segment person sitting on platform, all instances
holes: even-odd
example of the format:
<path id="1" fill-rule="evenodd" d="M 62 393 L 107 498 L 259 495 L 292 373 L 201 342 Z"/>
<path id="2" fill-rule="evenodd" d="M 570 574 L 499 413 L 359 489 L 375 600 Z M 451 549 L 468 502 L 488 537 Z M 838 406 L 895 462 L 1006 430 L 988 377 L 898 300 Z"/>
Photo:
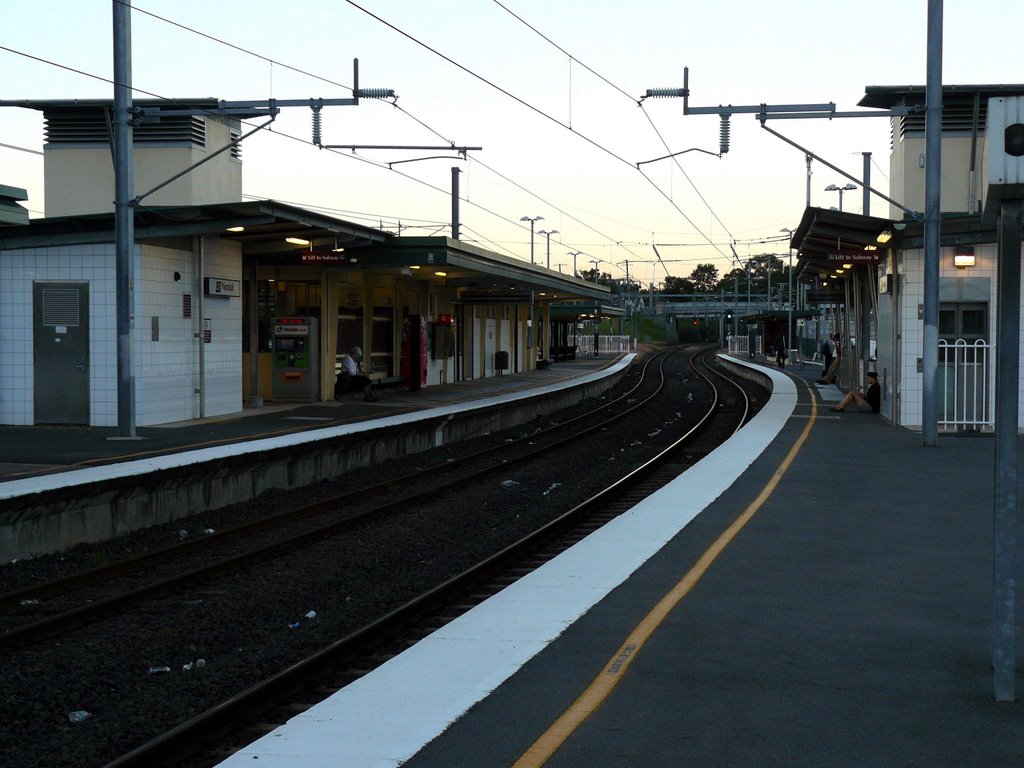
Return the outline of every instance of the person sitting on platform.
<path id="1" fill-rule="evenodd" d="M 360 390 L 364 391 L 364 400 L 372 402 L 379 400 L 371 393 L 372 380 L 361 371 L 362 352 L 361 348 L 357 346 L 352 348 L 348 354 L 343 356 L 340 361 L 341 367 L 336 385 L 336 397 L 339 392 L 347 391 Z"/>
<path id="2" fill-rule="evenodd" d="M 852 388 L 837 405 L 830 409 L 836 412 L 842 412 L 852 403 L 856 404 L 857 409 L 862 412 L 879 413 L 880 409 L 880 388 L 876 371 L 867 371 L 866 376 L 868 386 L 865 394 Z"/>

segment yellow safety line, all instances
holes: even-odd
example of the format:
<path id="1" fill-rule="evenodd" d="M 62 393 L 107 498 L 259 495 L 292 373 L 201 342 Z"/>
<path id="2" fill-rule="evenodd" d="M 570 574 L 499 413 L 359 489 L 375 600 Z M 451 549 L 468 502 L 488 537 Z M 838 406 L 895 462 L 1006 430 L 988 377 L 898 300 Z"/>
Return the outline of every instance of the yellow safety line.
<path id="1" fill-rule="evenodd" d="M 816 418 L 817 404 L 815 394 L 810 391 L 812 408 L 810 419 L 801 434 L 777 469 L 756 498 L 704 553 L 690 570 L 636 626 L 599 675 L 578 698 L 534 743 L 514 764 L 512 768 L 539 768 L 553 755 L 584 720 L 600 707 L 622 678 L 639 651 L 666 617 L 700 580 L 712 564 L 769 498 L 796 457 L 810 433 Z"/>

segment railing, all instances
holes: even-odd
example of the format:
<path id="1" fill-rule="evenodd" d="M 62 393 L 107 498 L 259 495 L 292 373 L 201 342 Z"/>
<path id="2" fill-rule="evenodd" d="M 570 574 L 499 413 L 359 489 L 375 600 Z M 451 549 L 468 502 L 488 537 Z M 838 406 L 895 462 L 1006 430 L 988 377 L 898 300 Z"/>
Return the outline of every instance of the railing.
<path id="1" fill-rule="evenodd" d="M 603 355 L 611 355 L 635 351 L 630 337 L 622 335 L 599 335 L 598 354 Z M 577 338 L 578 346 L 578 355 L 583 357 L 594 356 L 594 337 L 590 335 L 582 335 Z"/>
<path id="2" fill-rule="evenodd" d="M 748 335 L 735 335 L 728 338 L 728 350 L 729 354 L 739 356 L 753 356 L 750 350 Z M 762 336 L 759 335 L 755 337 L 755 352 L 762 349 Z"/>
<path id="3" fill-rule="evenodd" d="M 989 362 L 994 346 L 981 341 L 969 342 L 959 338 L 954 342 L 939 340 L 938 368 L 939 401 L 938 423 L 940 427 L 955 430 L 994 428 L 994 416 L 991 412 L 991 400 L 989 390 Z"/>

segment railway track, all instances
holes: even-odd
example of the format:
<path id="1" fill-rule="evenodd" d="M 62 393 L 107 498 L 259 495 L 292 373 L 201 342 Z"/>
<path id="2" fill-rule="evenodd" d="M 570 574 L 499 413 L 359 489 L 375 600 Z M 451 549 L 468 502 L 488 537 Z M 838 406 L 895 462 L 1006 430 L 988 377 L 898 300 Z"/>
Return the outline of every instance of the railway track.
<path id="1" fill-rule="evenodd" d="M 295 693 L 312 685 L 320 690 L 318 699 L 362 673 L 407 644 L 458 613 L 452 606 L 468 606 L 549 558 L 681 472 L 748 419 L 751 411 L 742 388 L 724 391 L 728 384 L 709 365 L 695 358 L 684 386 L 704 415 L 687 421 L 684 438 L 673 440 L 673 448 L 662 459 L 645 461 L 612 487 L 595 494 L 542 527 L 406 601 L 294 664 L 211 708 L 203 714 L 111 762 L 109 766 L 152 765 L 183 765 L 199 744 L 215 743 L 238 723 L 260 717 L 274 702 L 289 701 L 284 717 L 307 705 L 295 699 Z M 551 455 L 565 456 L 573 445 L 586 444 L 615 425 L 639 420 L 643 406 L 664 397 L 667 354 L 648 361 L 644 377 L 626 394 L 582 417 L 527 436 L 510 451 L 485 451 L 466 461 L 475 467 L 431 467 L 424 473 L 433 484 L 422 515 L 433 515 L 427 506 L 445 506 L 443 488 L 450 494 L 481 483 L 481 467 L 490 464 L 489 474 L 512 472 L 514 466 L 551 462 Z M 280 524 L 290 530 L 296 518 L 315 522 L 292 541 L 276 541 L 277 549 L 233 554 L 240 559 L 231 568 L 245 567 L 245 560 L 260 563 L 288 552 L 300 552 L 312 542 L 388 514 L 387 505 L 375 504 L 356 512 L 356 498 L 367 494 L 364 489 L 341 501 L 337 499 L 260 526 L 271 539 L 282 539 Z M 390 494 L 391 515 L 422 503 L 404 489 L 418 483 L 408 475 L 380 486 L 379 494 Z M 42 637 L 76 630 L 55 629 L 64 618 L 46 627 L 30 629 L 30 634 L 12 636 L 8 647 L 39 643 Z M 215 569 L 198 576 L 188 571 L 176 575 L 179 584 L 163 588 L 166 595 L 216 579 Z M 71 617 L 72 627 L 124 608 L 102 605 L 99 613 Z M 131 601 L 154 600 L 156 594 L 131 596 Z M 210 558 L 215 549 L 200 548 L 198 558 Z M 154 560 L 147 560 L 142 570 L 154 570 Z M 242 736 L 229 744 L 248 742 L 252 737 Z M 223 540 L 232 539 L 236 531 L 222 533 Z M 170 552 L 161 552 L 157 558 L 170 558 Z"/>
<path id="2" fill-rule="evenodd" d="M 38 616 L 32 620 L 6 629 L 0 636 L 0 646 L 21 646 L 72 630 L 88 622 L 126 610 L 144 601 L 157 599 L 181 589 L 187 589 L 351 528 L 359 522 L 397 510 L 413 507 L 512 464 L 555 451 L 597 429 L 602 429 L 637 411 L 660 392 L 664 382 L 664 363 L 670 353 L 661 353 L 647 360 L 636 386 L 604 406 L 514 441 L 462 457 L 459 461 L 405 475 L 371 487 L 364 487 L 302 508 L 290 510 L 198 539 L 188 540 L 120 562 L 0 596 L 0 610 L 8 621 L 14 616 Z"/>

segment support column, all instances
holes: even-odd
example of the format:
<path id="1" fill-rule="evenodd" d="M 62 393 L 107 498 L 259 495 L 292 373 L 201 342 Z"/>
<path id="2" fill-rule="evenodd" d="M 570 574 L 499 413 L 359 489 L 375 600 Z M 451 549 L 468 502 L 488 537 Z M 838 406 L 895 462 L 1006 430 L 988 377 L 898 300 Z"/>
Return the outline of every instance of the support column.
<path id="1" fill-rule="evenodd" d="M 1002 202 L 998 223 L 997 334 L 995 430 L 996 446 L 994 496 L 993 650 L 994 694 L 996 701 L 1010 702 L 1015 700 L 1016 523 L 1018 474 L 1017 461 L 1019 378 L 1021 232 L 1024 221 L 1022 200 Z"/>

